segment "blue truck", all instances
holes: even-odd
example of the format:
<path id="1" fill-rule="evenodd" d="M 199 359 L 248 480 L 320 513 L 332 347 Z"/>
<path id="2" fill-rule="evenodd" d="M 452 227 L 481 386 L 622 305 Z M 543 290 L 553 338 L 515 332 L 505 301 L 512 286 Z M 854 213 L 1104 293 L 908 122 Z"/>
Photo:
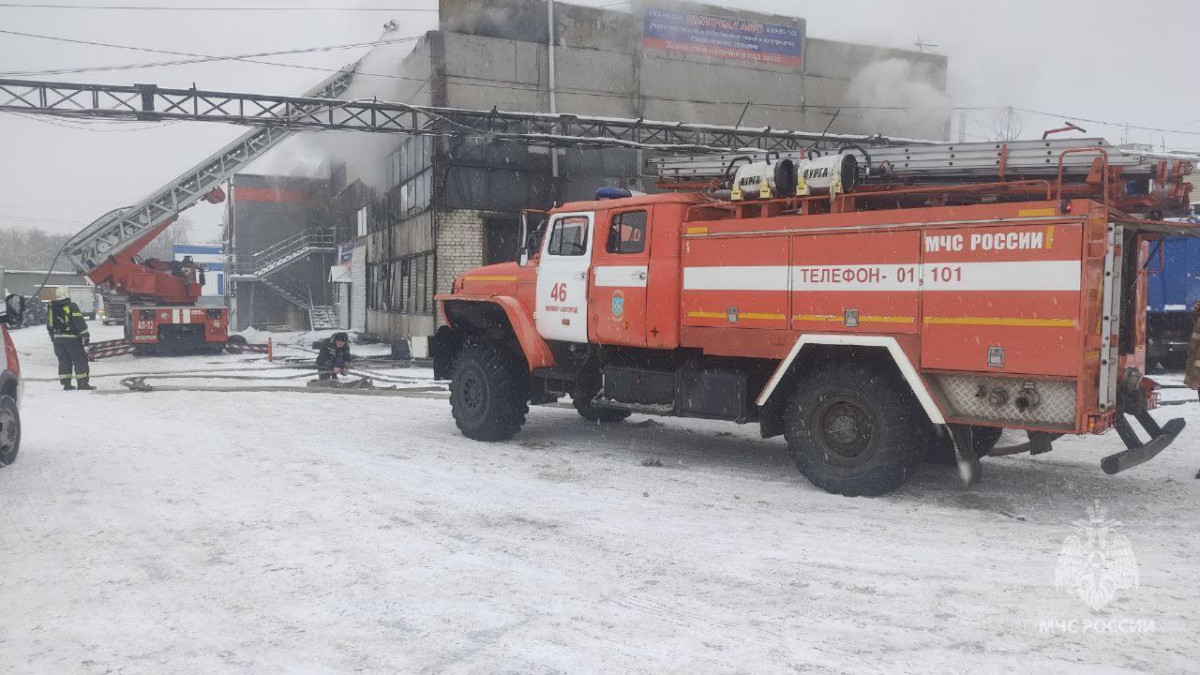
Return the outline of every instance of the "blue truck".
<path id="1" fill-rule="evenodd" d="M 1161 243 L 1161 270 L 1150 274 L 1148 280 L 1147 353 L 1147 367 L 1157 363 L 1170 371 L 1184 368 L 1191 330 L 1191 309 L 1200 299 L 1200 238 L 1186 237 L 1165 237 Z M 1193 215 L 1186 220 L 1200 223 L 1200 217 Z M 1152 244 L 1151 250 L 1156 258 L 1158 253 Z"/>

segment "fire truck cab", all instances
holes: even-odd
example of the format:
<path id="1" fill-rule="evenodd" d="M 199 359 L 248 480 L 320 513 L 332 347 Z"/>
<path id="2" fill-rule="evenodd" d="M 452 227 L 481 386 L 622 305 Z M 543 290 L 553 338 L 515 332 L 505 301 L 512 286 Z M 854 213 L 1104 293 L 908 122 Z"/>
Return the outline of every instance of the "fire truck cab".
<path id="1" fill-rule="evenodd" d="M 1154 383 L 1144 377 L 1147 243 L 1158 236 L 1144 221 L 1044 181 L 985 185 L 905 187 L 741 201 L 708 190 L 570 202 L 542 215 L 518 262 L 487 266 L 458 276 L 451 293 L 436 296 L 445 322 L 432 343 L 436 377 L 450 379 L 453 416 L 464 435 L 484 442 L 507 439 L 519 431 L 531 404 L 547 404 L 568 395 L 583 418 L 614 423 L 634 412 L 759 423 L 763 437 L 785 436 L 800 471 L 818 487 L 843 495 L 879 495 L 903 485 L 923 460 L 957 462 L 968 484 L 980 476 L 979 456 L 1049 451 L 1058 436 L 1116 430 L 1129 449 L 1104 458 L 1103 470 L 1113 474 L 1148 460 L 1169 445 L 1184 427 L 1181 419 L 1160 426 L 1147 412 L 1157 403 Z M 995 447 L 1004 428 L 1025 430 L 1028 441 L 1008 449 Z M 1151 438 L 1142 442 L 1125 415 L 1139 422 Z"/>

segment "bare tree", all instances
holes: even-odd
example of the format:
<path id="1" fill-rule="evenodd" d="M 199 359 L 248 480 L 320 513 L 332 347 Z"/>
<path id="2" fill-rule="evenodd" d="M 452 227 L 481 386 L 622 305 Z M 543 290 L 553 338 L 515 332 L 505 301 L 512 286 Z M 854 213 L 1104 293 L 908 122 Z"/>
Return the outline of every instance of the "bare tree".
<path id="1" fill-rule="evenodd" d="M 48 270 L 58 251 L 71 236 L 51 234 L 37 228 L 8 228 L 0 230 L 0 266 L 10 269 L 35 270 Z M 59 271 L 70 271 L 70 264 L 60 257 L 54 268 Z"/>
<path id="2" fill-rule="evenodd" d="M 173 247 L 178 244 L 186 244 L 190 242 L 190 229 L 193 223 L 185 216 L 180 216 L 177 220 L 147 245 L 139 255 L 145 258 L 156 258 L 162 260 L 172 260 L 174 256 Z"/>

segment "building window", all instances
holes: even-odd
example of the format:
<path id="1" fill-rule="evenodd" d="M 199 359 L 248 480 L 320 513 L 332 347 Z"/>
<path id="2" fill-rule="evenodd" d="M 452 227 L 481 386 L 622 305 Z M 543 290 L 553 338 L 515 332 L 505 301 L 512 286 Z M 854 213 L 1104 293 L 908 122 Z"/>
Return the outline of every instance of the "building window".
<path id="1" fill-rule="evenodd" d="M 369 220 L 368 213 L 368 208 L 364 206 L 357 211 L 356 218 L 356 227 L 357 237 L 365 236 L 368 232 L 368 224 Z"/>
<path id="2" fill-rule="evenodd" d="M 415 314 L 428 314 L 433 308 L 432 296 L 433 284 L 430 278 L 433 272 L 433 253 L 414 255 L 386 263 L 368 264 L 367 271 L 367 295 L 369 308 L 376 310 Z"/>
<path id="3" fill-rule="evenodd" d="M 647 212 L 643 211 L 618 213 L 613 217 L 607 238 L 606 249 L 608 253 L 623 254 L 634 254 L 644 252 L 647 226 Z"/>

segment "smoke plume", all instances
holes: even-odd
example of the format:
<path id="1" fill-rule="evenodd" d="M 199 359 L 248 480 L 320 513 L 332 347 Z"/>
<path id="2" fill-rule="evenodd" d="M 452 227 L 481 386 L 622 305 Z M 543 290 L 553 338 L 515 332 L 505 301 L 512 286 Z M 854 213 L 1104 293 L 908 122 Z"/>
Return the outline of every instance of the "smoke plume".
<path id="1" fill-rule="evenodd" d="M 935 85 L 937 75 L 929 65 L 894 58 L 874 62 L 862 69 L 851 79 L 847 92 L 848 103 L 857 108 L 853 111 L 869 130 L 887 135 L 915 136 L 934 140 L 947 140 L 950 98 Z"/>
<path id="2" fill-rule="evenodd" d="M 343 131 L 304 133 L 288 141 L 256 168 L 257 172 L 303 177 L 326 177 L 332 164 L 345 163 L 349 180 L 358 179 L 377 192 L 386 191 L 386 159 L 404 140 L 404 136 L 363 132 Z M 401 71 L 401 62 L 413 47 L 410 41 L 377 46 L 365 55 L 358 64 L 357 71 L 362 74 L 354 77 L 349 87 L 339 98 L 347 100 L 362 100 L 401 101 L 406 81 Z M 402 35 L 390 21 L 389 31 L 382 36 L 384 40 Z"/>

